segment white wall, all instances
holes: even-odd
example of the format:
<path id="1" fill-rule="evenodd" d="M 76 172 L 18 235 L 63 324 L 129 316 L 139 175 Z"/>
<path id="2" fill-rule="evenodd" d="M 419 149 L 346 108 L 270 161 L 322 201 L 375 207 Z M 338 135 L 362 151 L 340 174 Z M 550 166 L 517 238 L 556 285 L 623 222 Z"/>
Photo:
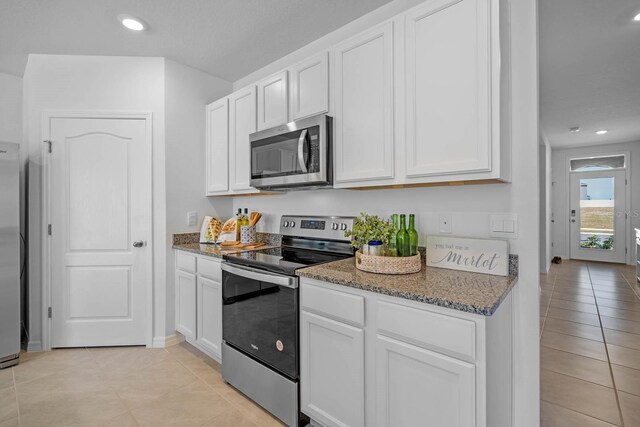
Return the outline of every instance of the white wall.
<path id="1" fill-rule="evenodd" d="M 555 220 L 553 230 L 553 254 L 567 259 L 571 256 L 568 243 L 569 227 L 569 207 L 568 202 L 569 188 L 567 180 L 567 159 L 574 157 L 585 157 L 603 154 L 619 154 L 625 152 L 631 152 L 629 164 L 630 174 L 629 182 L 631 198 L 628 202 L 627 209 L 631 218 L 631 228 L 628 232 L 628 260 L 635 259 L 635 235 L 634 228 L 640 228 L 640 141 L 619 144 L 613 144 L 564 149 L 556 149 L 552 150 L 553 188 L 553 216 Z"/>
<path id="2" fill-rule="evenodd" d="M 174 311 L 174 253 L 171 249 L 173 233 L 199 231 L 204 214 L 225 218 L 231 216 L 232 200 L 228 198 L 206 198 L 205 193 L 205 104 L 228 94 L 232 91 L 232 84 L 226 81 L 170 60 L 165 60 L 165 107 L 166 201 L 166 244 L 167 248 L 166 267 L 166 337 L 175 332 Z M 190 210 L 198 213 L 198 220 L 195 226 L 187 226 L 187 214 Z"/>
<path id="3" fill-rule="evenodd" d="M 537 5 L 537 0 L 525 0 L 512 3 L 505 16 L 511 20 L 510 30 L 511 36 L 512 116 L 511 120 L 513 180 L 511 184 L 484 185 L 461 187 L 440 187 L 394 190 L 358 191 L 340 190 L 304 191 L 272 196 L 238 197 L 234 199 L 234 210 L 239 207 L 259 210 L 267 214 L 261 230 L 276 232 L 278 217 L 283 214 L 301 214 L 305 213 L 355 215 L 362 211 L 386 215 L 392 212 L 415 212 L 418 216 L 418 223 L 422 239 L 426 233 L 437 233 L 439 212 L 453 213 L 453 234 L 486 237 L 489 231 L 488 212 L 513 212 L 519 217 L 519 238 L 511 241 L 511 252 L 520 255 L 520 277 L 518 286 L 514 291 L 514 341 L 515 373 L 514 386 L 515 401 L 514 426 L 539 426 L 539 309 L 538 305 L 539 253 L 538 122 Z M 369 14 L 234 83 L 234 89 L 238 89 L 291 65 L 345 38 L 397 14 L 421 1 L 394 1 Z M 401 126 L 402 122 L 398 120 L 395 126 Z M 501 2 L 504 7 L 509 2 Z"/>
<path id="4" fill-rule="evenodd" d="M 155 315 L 154 332 L 164 336 L 165 325 L 164 312 L 165 267 L 166 251 L 165 204 L 164 65 L 164 59 L 157 58 L 30 55 L 24 75 L 25 140 L 28 145 L 28 159 L 29 241 L 30 264 L 29 270 L 30 304 L 30 349 L 39 350 L 41 343 L 42 308 L 41 281 L 41 217 L 42 207 L 40 202 L 41 192 L 40 186 L 42 159 L 41 114 L 42 110 L 56 110 L 145 111 L 153 113 L 153 234 Z"/>
<path id="5" fill-rule="evenodd" d="M 22 78 L 11 75 L 0 73 L 0 141 L 5 142 L 21 143 L 22 139 Z"/>

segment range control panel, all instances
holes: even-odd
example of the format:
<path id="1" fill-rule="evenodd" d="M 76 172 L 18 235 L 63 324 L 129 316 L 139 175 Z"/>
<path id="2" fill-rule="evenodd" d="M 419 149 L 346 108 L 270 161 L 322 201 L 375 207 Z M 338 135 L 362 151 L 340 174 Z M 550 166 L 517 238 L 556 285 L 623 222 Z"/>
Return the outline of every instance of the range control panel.
<path id="1" fill-rule="evenodd" d="M 280 232 L 282 235 L 298 237 L 306 237 L 319 239 L 338 240 L 349 241 L 351 239 L 344 236 L 344 232 L 352 229 L 354 221 L 354 217 L 322 216 L 301 216 L 283 215 L 280 224 Z"/>

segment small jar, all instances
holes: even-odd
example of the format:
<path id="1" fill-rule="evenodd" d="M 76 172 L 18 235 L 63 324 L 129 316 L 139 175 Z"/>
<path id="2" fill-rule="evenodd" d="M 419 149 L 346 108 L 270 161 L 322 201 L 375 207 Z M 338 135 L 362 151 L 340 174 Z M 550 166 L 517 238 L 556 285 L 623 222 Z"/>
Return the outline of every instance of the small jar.
<path id="1" fill-rule="evenodd" d="M 369 241 L 368 243 L 369 253 L 367 254 L 374 256 L 383 256 L 384 254 L 384 247 L 382 241 L 378 240 L 374 240 L 376 241 Z"/>

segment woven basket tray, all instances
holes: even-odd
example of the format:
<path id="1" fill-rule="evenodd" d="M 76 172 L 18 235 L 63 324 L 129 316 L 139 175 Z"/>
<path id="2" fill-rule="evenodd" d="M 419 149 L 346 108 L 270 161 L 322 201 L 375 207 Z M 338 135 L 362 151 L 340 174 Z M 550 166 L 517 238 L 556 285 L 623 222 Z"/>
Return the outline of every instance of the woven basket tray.
<path id="1" fill-rule="evenodd" d="M 375 256 L 363 254 L 359 250 L 356 253 L 356 268 L 364 271 L 381 274 L 398 275 L 416 273 L 421 270 L 421 257 L 419 253 L 417 255 L 408 257 L 393 257 Z"/>

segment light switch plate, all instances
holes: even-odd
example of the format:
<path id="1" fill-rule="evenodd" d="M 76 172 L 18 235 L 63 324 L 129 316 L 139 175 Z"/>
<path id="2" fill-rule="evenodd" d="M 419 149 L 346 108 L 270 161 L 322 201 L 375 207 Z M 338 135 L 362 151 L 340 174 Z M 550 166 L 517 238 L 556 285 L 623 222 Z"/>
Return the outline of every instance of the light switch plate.
<path id="1" fill-rule="evenodd" d="M 518 237 L 518 219 L 517 214 L 489 214 L 489 236 L 496 237 L 514 239 Z"/>
<path id="2" fill-rule="evenodd" d="M 452 215 L 448 213 L 444 213 L 439 215 L 439 222 L 438 220 L 439 228 L 439 232 L 443 234 L 451 234 L 452 232 Z"/>
<path id="3" fill-rule="evenodd" d="M 190 226 L 195 226 L 197 223 L 197 212 L 188 212 L 187 215 L 187 225 Z"/>

